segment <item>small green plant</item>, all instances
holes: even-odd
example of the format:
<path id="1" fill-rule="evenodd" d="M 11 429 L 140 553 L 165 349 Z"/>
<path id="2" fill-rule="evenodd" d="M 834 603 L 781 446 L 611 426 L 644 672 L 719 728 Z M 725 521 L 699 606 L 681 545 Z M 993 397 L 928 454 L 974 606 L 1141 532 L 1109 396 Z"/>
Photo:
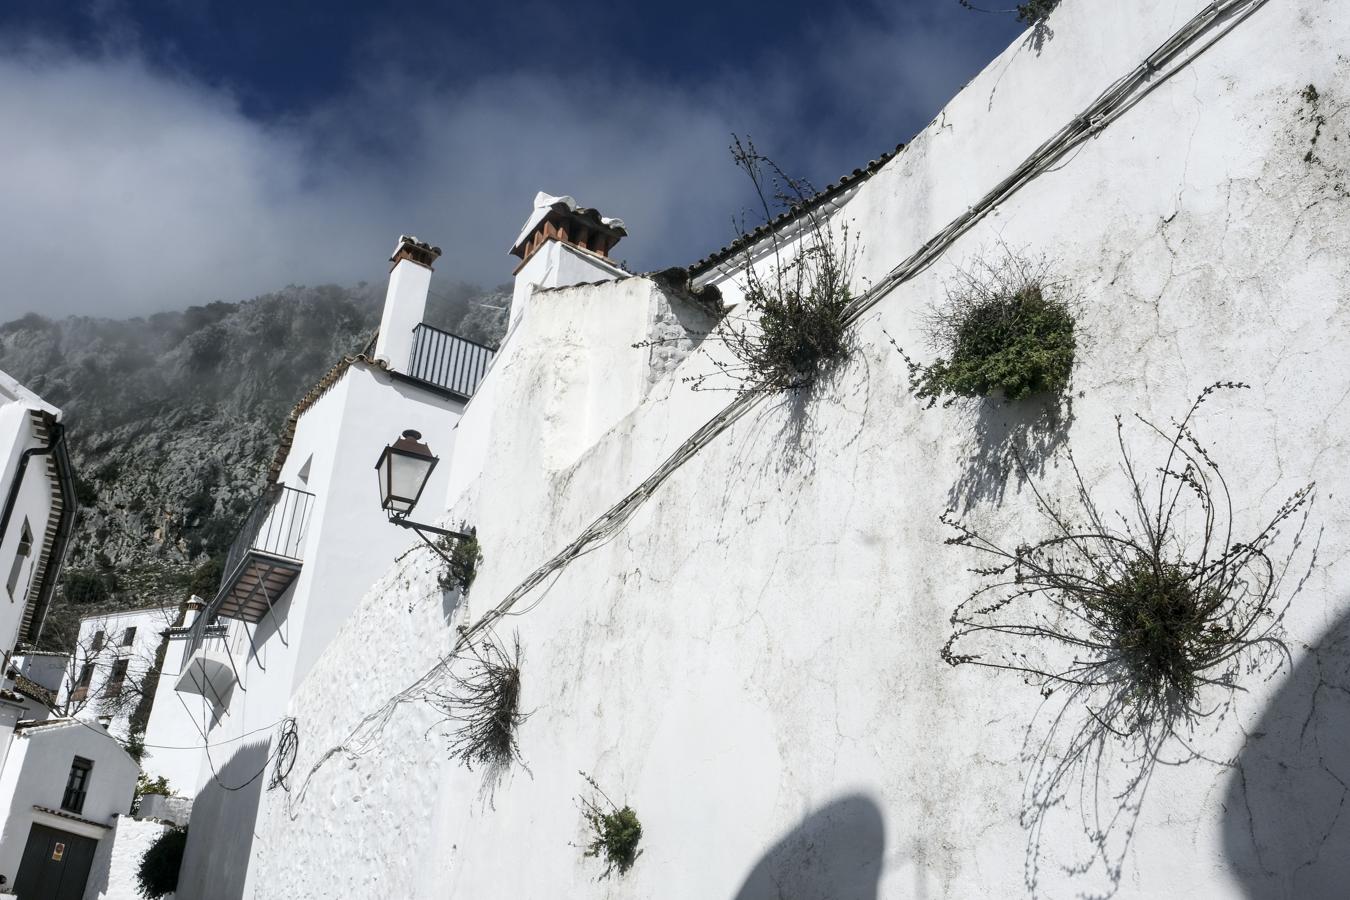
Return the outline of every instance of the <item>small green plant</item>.
<path id="1" fill-rule="evenodd" d="M 143 760 L 146 752 L 143 733 L 137 732 L 130 735 L 123 746 L 124 750 L 135 760 L 139 763 Z M 142 778 L 145 776 L 142 772 Z"/>
<path id="2" fill-rule="evenodd" d="M 1016 8 L 1018 20 L 1028 25 L 1036 26 L 1045 22 L 1058 4 L 1059 0 L 1028 0 L 1028 2 L 1018 4 Z"/>
<path id="3" fill-rule="evenodd" d="M 177 890 L 179 873 L 188 833 L 187 829 L 172 828 L 164 832 L 145 852 L 137 872 L 138 885 L 141 896 L 147 900 L 157 900 Z"/>
<path id="4" fill-rule="evenodd" d="M 601 877 L 605 878 L 615 871 L 622 875 L 630 869 L 641 852 L 638 848 L 642 835 L 642 827 L 634 810 L 629 806 L 618 807 L 599 786 L 593 778 L 584 772 L 580 774 L 609 808 L 602 807 L 595 798 L 579 797 L 583 814 L 591 833 L 591 839 L 583 856 L 602 858 L 607 866 Z"/>
<path id="5" fill-rule="evenodd" d="M 476 528 L 460 526 L 467 539 L 459 539 L 449 536 L 442 537 L 437 544 L 444 557 L 448 557 L 446 568 L 437 579 L 442 590 L 457 590 L 467 594 L 477 574 L 477 569 L 483 558 L 480 546 L 476 536 Z"/>
<path id="6" fill-rule="evenodd" d="M 919 364 L 900 351 L 909 367 L 913 393 L 931 403 L 946 395 L 948 404 L 959 397 L 999 396 L 1011 402 L 1036 394 L 1058 394 L 1067 387 L 1072 373 L 1078 341 L 1074 314 L 1069 303 L 1059 296 L 1063 288 L 1047 280 L 1046 266 L 1011 257 L 1001 264 L 979 263 L 974 271 L 960 274 L 948 287 L 946 301 L 929 312 L 928 341 L 938 357 L 928 365 Z"/>
<path id="7" fill-rule="evenodd" d="M 149 795 L 169 796 L 173 793 L 164 775 L 154 779 L 150 778 L 142 771 L 138 776 L 132 804 L 132 814 L 134 815 L 140 812 L 142 798 Z"/>
<path id="8" fill-rule="evenodd" d="M 959 5 L 970 10 L 983 13 L 1004 14 L 1015 13 L 1019 22 L 1035 27 L 1043 25 L 1058 5 L 1061 0 L 1028 0 L 1012 8 L 1000 9 L 989 9 L 978 6 L 969 0 L 958 0 Z"/>
<path id="9" fill-rule="evenodd" d="M 469 644 L 464 653 L 468 663 L 468 671 L 463 673 L 450 669 L 453 687 L 450 691 L 429 693 L 428 700 L 448 718 L 462 723 L 450 740 L 450 755 L 472 769 L 478 764 L 491 772 L 503 772 L 513 762 L 521 762 L 517 737 L 519 727 L 529 716 L 520 710 L 521 688 L 521 652 L 519 638 L 516 634 L 512 652 L 508 653 L 501 645 L 491 639 Z"/>

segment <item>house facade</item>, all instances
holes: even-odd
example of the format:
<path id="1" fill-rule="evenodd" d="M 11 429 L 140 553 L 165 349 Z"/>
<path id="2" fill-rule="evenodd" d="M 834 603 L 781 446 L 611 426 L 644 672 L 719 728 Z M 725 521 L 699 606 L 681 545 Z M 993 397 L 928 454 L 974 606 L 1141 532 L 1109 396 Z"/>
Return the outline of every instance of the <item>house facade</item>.
<path id="1" fill-rule="evenodd" d="M 155 698 L 156 662 L 165 631 L 173 625 L 179 614 L 175 606 L 126 611 L 82 618 L 78 633 L 75 653 L 69 658 L 68 676 L 61 697 L 67 714 L 102 723 L 115 738 L 127 742 L 134 732 L 144 732 Z"/>
<path id="2" fill-rule="evenodd" d="M 0 371 L 0 488 L 4 497 L 0 518 L 0 577 L 4 577 L 4 593 L 0 600 L 0 645 L 9 655 L 18 644 L 35 642 L 51 600 L 76 515 L 73 472 L 68 456 L 60 411 L 4 373 Z"/>
<path id="3" fill-rule="evenodd" d="M 118 817 L 129 813 L 139 767 L 119 742 L 98 725 L 63 716 L 41 722 L 23 722 L 18 725 L 0 772 L 0 798 L 5 818 L 0 831 L 0 874 L 6 877 L 6 887 L 21 898 L 82 897 L 98 851 L 111 845 Z"/>
<path id="4" fill-rule="evenodd" d="M 407 431 L 417 432 L 443 458 L 453 453 L 455 425 L 492 361 L 492 350 L 422 323 L 437 249 L 405 235 L 395 248 L 380 332 L 365 352 L 342 359 L 295 407 L 284 426 L 267 487 L 228 555 L 220 590 L 180 628 L 172 630 L 160 690 L 172 683 L 178 696 L 173 703 L 157 702 L 146 743 L 161 743 L 163 733 L 191 726 L 203 750 L 197 754 L 190 835 L 180 882 L 180 894 L 203 899 L 248 896 L 246 881 L 256 810 L 272 779 L 291 697 L 368 588 L 396 556 L 409 550 L 410 531 L 391 525 L 381 503 L 374 467 L 383 450 Z M 443 494 L 448 465 L 434 468 L 427 493 Z M 173 766 L 180 771 L 188 765 L 185 754 L 176 754 Z M 355 671 L 347 676 L 351 690 L 358 690 Z M 164 725 L 161 715 L 177 719 Z"/>
<path id="5" fill-rule="evenodd" d="M 6 579 L 0 602 L 0 647 L 3 651 L 3 682 L 0 686 L 0 880 L 0 894 L 14 892 L 28 900 L 85 896 L 92 869 L 98 875 L 97 856 L 110 853 L 117 817 L 129 813 L 139 768 L 118 739 L 98 722 L 64 714 L 70 693 L 69 655 L 34 650 L 61 568 L 75 517 L 74 476 L 67 453 L 60 411 L 0 372 L 0 444 L 5 502 L 0 518 L 0 563 Z"/>
<path id="6" fill-rule="evenodd" d="M 856 240 L 849 356 L 829 379 L 796 395 L 737 396 L 724 341 L 697 325 L 709 286 L 720 289 L 732 328 L 745 312 L 745 273 L 802 240 L 803 212 L 687 267 L 687 279 L 612 274 L 545 286 L 519 280 L 511 333 L 459 421 L 440 509 L 426 495 L 416 514 L 443 527 L 473 523 L 485 557 L 465 604 L 444 607 L 437 558 L 414 552 L 392 564 L 348 615 L 288 702 L 296 750 L 286 783 L 262 793 L 248 869 L 253 898 L 636 897 L 760 898 L 1001 897 L 1325 897 L 1345 892 L 1350 819 L 1344 817 L 1350 652 L 1350 520 L 1338 505 L 1350 460 L 1340 416 L 1346 373 L 1350 143 L 1350 19 L 1323 0 L 1103 4 L 1064 0 L 1043 29 L 1009 47 L 906 146 L 825 190 L 813 210 Z M 1229 379 L 1252 387 L 1208 394 L 1192 433 L 1220 454 L 1236 535 L 1259 530 L 1289 494 L 1316 480 L 1314 511 L 1279 526 L 1279 647 L 1225 684 L 1205 685 L 1205 712 L 1163 749 L 1101 732 L 1081 694 L 943 658 L 955 610 L 982 585 L 982 557 L 952 541 L 951 516 L 1017 546 L 1047 533 L 1036 495 L 1072 509 L 1085 488 L 1110 515 L 1131 510 L 1118 432 L 1151 474 L 1166 462 L 1132 413 L 1167 427 L 1210 385 Z M 1056 283 L 1082 304 L 1070 408 L 1047 433 L 1033 408 L 986 398 L 924 408 L 896 345 L 928 363 L 926 320 L 955 282 L 1014 255 L 1047 260 Z M 458 727 L 442 705 L 472 666 L 459 640 L 520 640 L 520 763 L 498 780 L 451 757 Z M 642 820 L 641 856 L 622 874 L 583 853 L 594 836 L 578 806 L 595 795 L 580 770 Z M 557 230 L 536 247 L 583 259 Z M 1178 525 L 1198 542 L 1205 516 Z"/>

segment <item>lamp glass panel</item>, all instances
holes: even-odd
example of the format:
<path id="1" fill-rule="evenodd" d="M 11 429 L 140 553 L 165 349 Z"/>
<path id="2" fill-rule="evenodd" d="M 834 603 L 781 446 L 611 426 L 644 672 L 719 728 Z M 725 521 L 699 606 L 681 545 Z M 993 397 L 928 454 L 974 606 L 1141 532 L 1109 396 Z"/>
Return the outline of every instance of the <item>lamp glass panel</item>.
<path id="1" fill-rule="evenodd" d="M 402 501 L 407 504 L 406 511 L 411 509 L 414 502 L 418 498 L 435 462 L 434 458 L 411 455 L 395 451 L 389 454 L 388 464 L 390 468 L 389 483 L 389 500 L 395 503 Z"/>

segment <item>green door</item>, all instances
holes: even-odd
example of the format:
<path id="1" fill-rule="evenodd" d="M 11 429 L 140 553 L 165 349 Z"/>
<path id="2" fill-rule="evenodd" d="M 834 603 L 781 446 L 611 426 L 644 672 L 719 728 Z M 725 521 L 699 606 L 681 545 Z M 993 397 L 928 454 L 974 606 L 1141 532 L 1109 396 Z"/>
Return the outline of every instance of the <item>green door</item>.
<path id="1" fill-rule="evenodd" d="M 38 824 L 32 824 L 13 890 L 20 900 L 81 900 L 97 844 L 97 840 Z"/>

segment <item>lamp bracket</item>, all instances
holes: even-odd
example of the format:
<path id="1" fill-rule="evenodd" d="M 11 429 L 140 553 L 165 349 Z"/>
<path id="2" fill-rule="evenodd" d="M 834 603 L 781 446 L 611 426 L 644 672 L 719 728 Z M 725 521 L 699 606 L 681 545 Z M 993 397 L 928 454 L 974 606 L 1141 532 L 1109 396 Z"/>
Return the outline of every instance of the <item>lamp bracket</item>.
<path id="1" fill-rule="evenodd" d="M 411 521 L 404 516 L 390 515 L 388 520 L 395 525 L 415 531 L 433 551 L 448 563 L 452 560 L 427 536 L 427 532 L 444 537 L 450 537 L 463 541 L 472 540 L 471 535 Z"/>

